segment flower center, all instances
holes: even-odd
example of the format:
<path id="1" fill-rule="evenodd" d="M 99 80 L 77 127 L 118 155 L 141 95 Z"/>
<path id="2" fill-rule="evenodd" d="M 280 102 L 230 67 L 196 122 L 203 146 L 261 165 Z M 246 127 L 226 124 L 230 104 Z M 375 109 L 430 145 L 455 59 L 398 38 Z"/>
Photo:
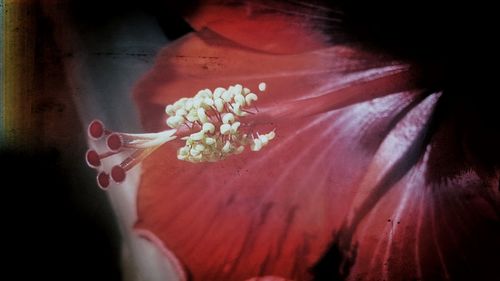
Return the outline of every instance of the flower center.
<path id="1" fill-rule="evenodd" d="M 167 120 L 167 126 L 178 130 L 178 135 L 188 131 L 190 133 L 180 139 L 185 140 L 185 145 L 177 150 L 177 159 L 192 162 L 214 162 L 225 158 L 230 155 L 242 153 L 247 145 L 253 151 L 258 151 L 268 144 L 275 136 L 274 131 L 261 135 L 257 133 L 255 137 L 252 133 L 252 125 L 246 121 L 243 117 L 256 114 L 256 107 L 252 108 L 252 103 L 258 99 L 258 95 L 238 84 L 227 89 L 219 87 L 212 91 L 208 89 L 199 91 L 193 98 L 183 98 L 166 107 L 166 112 L 169 116 Z M 265 84 L 261 83 L 258 89 L 265 90 Z"/>
<path id="2" fill-rule="evenodd" d="M 132 134 L 108 131 L 100 120 L 93 120 L 88 127 L 88 136 L 95 142 L 105 141 L 106 150 L 100 153 L 92 149 L 86 152 L 86 161 L 89 166 L 98 170 L 97 182 L 100 187 L 104 189 L 108 187 L 111 179 L 117 183 L 125 181 L 127 171 L 135 166 L 156 149 L 167 142 L 179 138 L 185 141 L 184 145 L 177 150 L 177 159 L 194 163 L 203 162 L 215 162 L 234 154 L 241 154 L 247 146 L 252 151 L 259 151 L 269 143 L 275 136 L 274 130 L 263 134 L 253 132 L 253 125 L 252 118 L 244 118 L 257 114 L 257 108 L 252 104 L 258 100 L 258 95 L 239 84 L 226 88 L 218 87 L 212 91 L 208 89 L 200 90 L 193 98 L 182 98 L 172 104 L 167 105 L 165 109 L 168 116 L 166 123 L 171 129 L 156 133 L 138 134 Z M 121 163 L 112 166 L 110 174 L 103 168 L 102 160 L 117 154 L 128 155 Z M 262 92 L 266 90 L 266 83 L 260 83 L 258 88 Z"/>

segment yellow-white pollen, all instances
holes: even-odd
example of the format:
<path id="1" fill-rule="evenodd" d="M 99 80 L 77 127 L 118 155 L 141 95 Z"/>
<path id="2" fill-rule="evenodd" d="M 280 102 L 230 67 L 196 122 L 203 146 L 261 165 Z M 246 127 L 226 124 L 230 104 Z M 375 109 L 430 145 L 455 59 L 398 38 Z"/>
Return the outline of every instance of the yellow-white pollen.
<path id="1" fill-rule="evenodd" d="M 257 151 L 261 150 L 261 149 L 263 145 L 261 141 L 259 140 L 261 139 L 254 139 L 252 144 L 251 145 L 251 150 L 253 151 Z"/>
<path id="2" fill-rule="evenodd" d="M 190 138 L 195 141 L 198 141 L 203 139 L 204 137 L 204 133 L 203 131 L 199 131 L 201 132 L 194 133 L 190 135 Z"/>
<path id="3" fill-rule="evenodd" d="M 266 85 L 267 87 L 266 83 L 262 82 L 258 85 L 259 90 L 262 92 L 266 90 Z"/>
<path id="4" fill-rule="evenodd" d="M 216 98 L 220 98 L 222 94 L 225 90 L 225 88 L 219 87 L 215 89 L 213 94 L 213 98 L 216 99 Z"/>
<path id="5" fill-rule="evenodd" d="M 224 115 L 222 119 L 223 123 L 227 124 L 230 123 L 234 122 L 235 118 L 233 114 L 232 113 L 228 113 Z"/>
<path id="6" fill-rule="evenodd" d="M 215 129 L 215 125 L 214 125 L 211 123 L 207 122 L 203 124 L 202 129 L 205 132 L 214 133 Z"/>
<path id="7" fill-rule="evenodd" d="M 252 93 L 249 93 L 246 97 L 245 95 L 245 99 L 247 106 L 250 106 L 251 105 L 253 101 L 257 101 L 258 98 L 256 94 Z"/>
<path id="8" fill-rule="evenodd" d="M 229 124 L 222 124 L 220 127 L 220 132 L 222 135 L 226 135 L 230 134 L 231 130 L 231 125 Z"/>
<path id="9" fill-rule="evenodd" d="M 255 113 L 255 107 L 249 107 L 252 103 L 258 100 L 258 95 L 239 83 L 228 88 L 218 87 L 213 90 L 207 89 L 200 90 L 193 98 L 182 98 L 172 104 L 166 106 L 165 111 L 168 115 L 166 122 L 169 127 L 179 130 L 181 126 L 185 126 L 191 134 L 180 139 L 185 141 L 185 145 L 177 150 L 177 158 L 184 161 L 195 162 L 212 162 L 221 160 L 233 154 L 240 154 L 245 150 L 245 146 L 249 146 L 251 151 L 258 151 L 267 145 L 275 136 L 274 130 L 266 134 L 259 134 L 255 136 L 247 132 L 254 129 L 241 121 L 240 117 Z M 259 91 L 265 91 L 265 83 L 259 83 Z"/>
<path id="10" fill-rule="evenodd" d="M 223 112 L 224 108 L 224 102 L 221 98 L 217 98 L 214 100 L 214 104 L 218 112 Z"/>

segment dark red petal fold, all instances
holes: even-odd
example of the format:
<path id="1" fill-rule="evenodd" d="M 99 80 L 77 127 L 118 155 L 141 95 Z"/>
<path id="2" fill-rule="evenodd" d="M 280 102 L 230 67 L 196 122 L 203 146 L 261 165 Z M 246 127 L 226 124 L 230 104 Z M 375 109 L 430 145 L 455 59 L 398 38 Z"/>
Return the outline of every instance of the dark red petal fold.
<path id="1" fill-rule="evenodd" d="M 395 147 L 406 147 L 403 160 L 412 161 L 407 152 L 417 149 L 406 144 L 410 135 L 418 133 L 413 128 L 421 128 L 431 134 L 429 143 L 425 143 L 418 157 L 413 159 L 416 163 L 408 167 L 406 172 L 381 194 L 368 183 L 368 196 L 359 199 L 355 205 L 361 207 L 352 209 L 352 218 L 364 213 L 365 217 L 349 227 L 350 232 L 355 234 L 351 241 L 356 241 L 358 248 L 356 263 L 352 270 L 351 279 L 361 278 L 365 280 L 407 280 L 411 279 L 424 280 L 487 280 L 496 274 L 496 265 L 499 260 L 500 243 L 496 237 L 500 236 L 499 211 L 498 180 L 482 176 L 483 170 L 476 168 L 467 158 L 467 151 L 471 148 L 448 138 L 464 128 L 447 118 L 440 118 L 441 103 L 433 108 L 434 112 L 431 116 L 424 111 L 409 115 L 409 123 L 390 133 L 385 143 L 391 139 L 391 135 L 400 136 L 396 142 L 381 146 L 375 158 L 376 165 L 368 170 L 368 176 L 374 168 L 380 177 L 391 173 L 392 161 L 377 161 L 378 155 L 387 155 L 396 156 Z M 377 199 L 376 204 L 368 204 L 368 198 L 374 195 Z M 419 125 L 412 116 L 429 120 Z"/>
<path id="2" fill-rule="evenodd" d="M 336 12 L 323 3 L 316 1 L 309 2 L 301 1 L 279 2 L 281 1 L 229 1 L 212 0 L 208 1 L 200 1 L 195 9 L 189 11 L 185 19 L 197 30 L 208 29 L 243 46 L 266 52 L 280 54 L 288 54 L 306 52 L 324 47 L 331 42 L 331 35 L 332 27 L 338 20 Z"/>

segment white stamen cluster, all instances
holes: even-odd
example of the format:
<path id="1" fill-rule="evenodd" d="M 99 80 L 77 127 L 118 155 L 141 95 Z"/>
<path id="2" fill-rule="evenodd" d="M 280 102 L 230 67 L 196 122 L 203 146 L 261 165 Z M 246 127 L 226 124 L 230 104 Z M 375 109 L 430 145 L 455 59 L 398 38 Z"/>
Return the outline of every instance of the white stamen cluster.
<path id="1" fill-rule="evenodd" d="M 213 92 L 209 89 L 200 90 L 193 98 L 182 98 L 172 104 L 166 106 L 166 112 L 169 116 L 166 121 L 167 125 L 172 128 L 178 129 L 182 126 L 186 126 L 190 130 L 199 130 L 182 139 L 186 141 L 185 145 L 178 150 L 177 159 L 193 162 L 217 161 L 233 154 L 238 154 L 244 151 L 245 146 L 249 145 L 252 151 L 258 151 L 268 144 L 275 136 L 274 131 L 262 135 L 257 133 L 257 138 L 243 131 L 246 126 L 240 122 L 240 117 L 249 115 L 252 103 L 258 100 L 258 95 L 239 84 L 235 84 L 227 89 L 220 87 L 216 88 Z"/>

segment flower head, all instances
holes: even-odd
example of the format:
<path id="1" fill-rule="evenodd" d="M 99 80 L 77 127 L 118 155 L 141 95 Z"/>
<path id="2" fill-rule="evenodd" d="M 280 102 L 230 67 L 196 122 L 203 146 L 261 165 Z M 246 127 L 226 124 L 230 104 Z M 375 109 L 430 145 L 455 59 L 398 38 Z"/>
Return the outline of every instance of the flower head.
<path id="1" fill-rule="evenodd" d="M 417 64 L 412 58 L 390 54 L 357 42 L 343 42 L 329 33 L 338 11 L 322 1 L 305 2 L 301 1 L 201 1 L 199 7 L 186 16 L 195 30 L 168 46 L 158 55 L 155 66 L 137 85 L 134 95 L 145 129 L 150 131 L 175 130 L 175 141 L 181 145 L 160 145 L 143 163 L 138 198 L 137 230 L 148 239 L 175 254 L 193 280 L 254 280 L 260 277 L 293 280 L 412 280 L 485 279 L 495 271 L 500 246 L 497 242 L 500 198 L 498 191 L 499 168 L 498 130 L 492 130 L 482 106 L 468 95 L 451 91 L 443 81 L 441 61 L 432 56 Z M 269 91 L 255 96 L 234 83 Z M 242 149 L 259 150 L 271 142 L 258 157 L 245 152 L 233 158 Z M 89 152 L 88 163 L 97 164 L 101 157 Z M 110 139 L 110 151 L 122 147 L 121 142 Z M 95 124 L 91 130 L 96 137 L 106 130 Z M 194 98 L 186 98 L 184 92 L 199 92 Z M 253 108 L 252 102 L 258 98 L 259 109 Z M 425 42 L 430 49 L 436 44 Z"/>

